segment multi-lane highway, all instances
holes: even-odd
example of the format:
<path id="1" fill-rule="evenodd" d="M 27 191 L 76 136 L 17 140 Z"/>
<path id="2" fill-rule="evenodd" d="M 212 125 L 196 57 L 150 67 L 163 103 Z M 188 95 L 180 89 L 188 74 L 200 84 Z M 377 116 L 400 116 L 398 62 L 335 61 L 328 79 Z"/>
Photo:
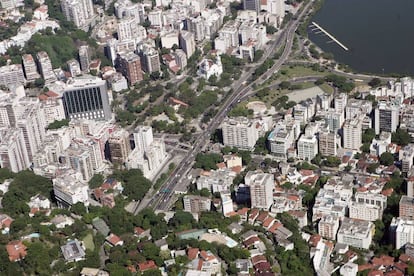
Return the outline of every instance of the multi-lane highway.
<path id="1" fill-rule="evenodd" d="M 266 50 L 261 60 L 262 61 L 269 58 L 282 44 L 286 42 L 285 46 L 281 55 L 271 68 L 258 79 L 246 86 L 245 83 L 251 76 L 254 71 L 260 64 L 249 68 L 240 78 L 231 85 L 233 92 L 227 98 L 215 116 L 210 122 L 208 126 L 200 135 L 192 148 L 177 167 L 170 177 L 155 196 L 150 200 L 149 205 L 155 209 L 167 210 L 170 206 L 176 185 L 181 182 L 191 168 L 196 156 L 208 142 L 213 131 L 218 128 L 225 117 L 231 106 L 238 102 L 246 93 L 251 91 L 252 86 L 269 78 L 273 73 L 278 71 L 282 65 L 289 57 L 293 43 L 293 38 L 296 30 L 300 23 L 300 19 L 308 12 L 312 5 L 313 1 L 310 1 L 295 19 L 288 23 L 286 27 L 281 33 L 279 37 Z"/>

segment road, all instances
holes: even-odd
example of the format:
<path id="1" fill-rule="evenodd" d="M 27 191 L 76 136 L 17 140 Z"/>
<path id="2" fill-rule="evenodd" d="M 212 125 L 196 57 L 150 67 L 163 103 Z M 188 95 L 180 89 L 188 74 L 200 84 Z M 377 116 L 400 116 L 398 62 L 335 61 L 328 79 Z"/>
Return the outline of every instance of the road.
<path id="1" fill-rule="evenodd" d="M 310 8 L 313 2 L 312 1 L 307 4 L 299 15 L 289 23 L 276 40 L 268 49 L 263 56 L 262 60 L 268 59 L 281 44 L 286 40 L 286 44 L 281 55 L 271 68 L 259 78 L 247 86 L 243 85 L 251 76 L 254 71 L 260 64 L 255 67 L 249 68 L 240 78 L 232 84 L 233 91 L 226 99 L 215 116 L 210 122 L 208 126 L 199 137 L 192 148 L 177 167 L 171 176 L 152 199 L 149 205 L 155 209 L 164 210 L 168 210 L 171 204 L 171 200 L 173 197 L 176 185 L 181 182 L 191 168 L 196 156 L 208 142 L 213 131 L 218 128 L 228 112 L 230 107 L 239 101 L 251 88 L 255 84 L 264 81 L 270 77 L 273 73 L 278 71 L 282 65 L 289 57 L 293 43 L 293 39 L 296 30 L 300 23 L 300 20 Z"/>

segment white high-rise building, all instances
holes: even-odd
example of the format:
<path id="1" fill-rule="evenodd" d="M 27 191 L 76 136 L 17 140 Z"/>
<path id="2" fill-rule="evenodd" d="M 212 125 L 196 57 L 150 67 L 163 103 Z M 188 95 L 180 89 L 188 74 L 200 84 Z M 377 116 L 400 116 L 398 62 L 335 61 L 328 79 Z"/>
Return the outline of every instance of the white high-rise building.
<path id="1" fill-rule="evenodd" d="M 92 20 L 95 15 L 95 12 L 93 8 L 92 0 L 63 0 L 61 3 L 61 7 L 64 14 L 67 20 L 73 22 L 75 26 L 85 31 L 88 30 Z"/>
<path id="2" fill-rule="evenodd" d="M 343 93 L 337 95 L 334 100 L 334 106 L 335 110 L 339 112 L 344 113 L 345 109 L 347 104 L 348 98 L 347 94 Z"/>
<path id="3" fill-rule="evenodd" d="M 138 18 L 130 17 L 129 18 L 125 18 L 121 19 L 118 23 L 117 29 L 118 39 L 120 41 L 128 40 L 132 40 L 136 38 L 138 33 L 139 25 L 140 27 L 139 22 L 137 19 Z"/>
<path id="4" fill-rule="evenodd" d="M 158 10 L 153 10 L 149 12 L 148 13 L 147 15 L 149 22 L 150 20 L 151 26 L 159 27 L 163 26 L 163 18 L 162 16 L 163 12 L 164 11 L 156 9 Z"/>
<path id="5" fill-rule="evenodd" d="M 274 178 L 273 174 L 258 172 L 248 172 L 245 177 L 245 184 L 250 186 L 251 207 L 256 208 L 268 210 L 272 206 L 273 202 L 273 198 Z"/>
<path id="6" fill-rule="evenodd" d="M 115 2 L 114 7 L 115 11 L 115 15 L 120 19 L 127 17 L 132 17 L 136 18 L 138 23 L 142 23 L 144 20 L 145 11 L 143 3 L 133 3 L 129 0 L 120 0 Z"/>
<path id="7" fill-rule="evenodd" d="M 126 163 L 126 168 L 136 168 L 140 169 L 143 173 L 146 178 L 152 179 L 157 171 L 161 168 L 165 161 L 168 155 L 166 154 L 165 144 L 162 140 L 158 139 L 154 139 L 152 133 L 152 128 L 145 126 L 140 126 L 135 130 L 133 134 L 135 146 L 134 150 L 130 154 Z"/>
<path id="8" fill-rule="evenodd" d="M 222 193 L 221 196 L 222 214 L 225 216 L 230 213 L 234 212 L 233 202 L 230 194 L 226 194 Z"/>
<path id="9" fill-rule="evenodd" d="M 311 135 L 313 136 L 308 136 L 302 135 L 299 139 L 297 143 L 298 158 L 304 160 L 311 161 L 318 153 L 318 141 L 316 137 L 317 136 Z"/>
<path id="10" fill-rule="evenodd" d="M 370 247 L 375 230 L 375 225 L 371 222 L 347 218 L 345 217 L 342 221 L 340 228 L 337 235 L 337 242 L 341 243 L 358 248 L 367 249 Z"/>
<path id="11" fill-rule="evenodd" d="M 0 67 L 0 85 L 2 85 L 6 86 L 23 84 L 25 83 L 25 79 L 22 66 L 21 64 L 9 64 L 11 65 L 7 65 Z"/>
<path id="12" fill-rule="evenodd" d="M 78 52 L 80 65 L 82 71 L 85 72 L 89 72 L 90 55 L 89 51 L 89 47 L 88 45 L 84 45 L 79 47 L 79 54 Z"/>
<path id="13" fill-rule="evenodd" d="M 70 206 L 79 202 L 86 204 L 84 205 L 89 205 L 88 196 L 88 184 L 84 182 L 79 181 L 76 177 L 76 173 L 72 174 L 68 173 L 53 179 L 53 190 L 59 206 L 66 207 L 70 207 Z"/>
<path id="14" fill-rule="evenodd" d="M 407 243 L 414 243 L 414 220 L 406 219 L 405 219 L 398 217 L 399 218 L 394 217 L 391 222 L 390 227 L 391 233 L 394 239 L 395 245 L 396 250 L 403 248 Z"/>
<path id="15" fill-rule="evenodd" d="M 187 18 L 187 30 L 194 34 L 194 37 L 196 41 L 200 42 L 204 40 L 206 36 L 205 30 L 206 31 L 204 19 L 200 16 L 196 16 L 198 17 L 193 17 Z"/>
<path id="16" fill-rule="evenodd" d="M 26 147 L 25 147 L 23 134 L 21 129 L 12 128 L 8 129 L 0 129 L 0 164 L 1 168 L 6 168 L 15 173 L 29 168 L 30 164 L 28 155 Z"/>
<path id="17" fill-rule="evenodd" d="M 138 49 L 138 53 L 141 59 L 141 66 L 142 70 L 149 74 L 155 72 L 159 72 L 161 68 L 160 67 L 160 63 L 159 54 L 157 50 L 150 46 L 146 44 L 141 44 L 137 47 Z"/>
<path id="18" fill-rule="evenodd" d="M 243 117 L 238 117 L 236 118 L 226 118 L 222 124 L 223 140 L 224 145 L 232 147 L 237 147 L 243 149 L 253 149 L 259 137 L 259 132 L 255 125 L 252 121 L 247 118 Z"/>
<path id="19" fill-rule="evenodd" d="M 61 162 L 68 167 L 81 174 L 82 180 L 86 182 L 90 180 L 94 174 L 93 166 L 92 163 L 92 159 L 88 149 L 82 145 L 73 143 L 64 153 L 61 157 Z"/>
<path id="20" fill-rule="evenodd" d="M 345 121 L 343 128 L 343 146 L 345 149 L 360 150 L 360 148 L 362 144 L 362 118 L 355 117 L 357 118 L 350 119 Z"/>
<path id="21" fill-rule="evenodd" d="M 186 54 L 188 59 L 189 58 L 194 54 L 194 53 L 196 49 L 196 45 L 195 41 L 194 34 L 188 31 L 181 31 L 179 35 L 179 43 L 181 48 Z"/>
<path id="22" fill-rule="evenodd" d="M 382 218 L 382 208 L 379 206 L 371 204 L 368 204 L 356 202 L 351 202 L 349 206 L 349 217 L 353 219 L 363 220 L 368 221 L 375 221 Z"/>
<path id="23" fill-rule="evenodd" d="M 259 13 L 260 12 L 261 4 L 260 0 L 243 0 L 243 9 L 246 10 L 252 10 L 257 12 L 255 13 Z"/>
<path id="24" fill-rule="evenodd" d="M 380 134 L 381 131 L 391 132 L 395 132 L 399 124 L 399 106 L 384 102 L 380 102 L 376 108 L 375 111 L 374 125 L 376 134 Z"/>
<path id="25" fill-rule="evenodd" d="M 414 154 L 414 145 L 412 144 L 408 145 L 407 145 L 401 149 L 400 148 L 399 155 L 399 159 L 401 162 L 401 166 L 402 172 L 408 172 L 411 168 L 413 166 Z"/>
<path id="26" fill-rule="evenodd" d="M 343 110 L 342 112 L 336 110 L 332 108 L 329 108 L 328 110 L 323 113 L 326 124 L 331 132 L 337 133 L 340 128 L 341 128 L 344 121 L 344 114 Z"/>
<path id="27" fill-rule="evenodd" d="M 62 96 L 51 91 L 49 91 L 44 94 L 40 95 L 39 97 L 41 104 L 41 108 L 43 109 L 45 118 L 45 124 L 48 125 L 53 122 L 62 120 L 66 119 L 63 103 L 62 98 Z"/>
<path id="28" fill-rule="evenodd" d="M 29 159 L 31 162 L 33 157 L 38 150 L 42 148 L 43 143 L 45 136 L 46 123 L 44 113 L 40 107 L 40 103 L 31 104 L 25 105 L 17 120 L 16 124 L 18 128 L 22 130 L 24 140 Z"/>
<path id="29" fill-rule="evenodd" d="M 46 83 L 50 83 L 56 81 L 56 75 L 54 74 L 52 66 L 51 61 L 47 53 L 48 52 L 42 51 L 37 53 L 37 58 L 39 65 L 39 70 L 42 76 Z"/>
<path id="30" fill-rule="evenodd" d="M 72 77 L 75 77 L 82 74 L 82 73 L 79 62 L 77 60 L 73 59 L 72 59 L 67 62 L 67 63 L 69 71 Z"/>
<path id="31" fill-rule="evenodd" d="M 339 219 L 337 216 L 333 215 L 326 215 L 321 218 L 321 219 L 318 224 L 318 233 L 323 237 L 330 240 L 336 240 L 336 235 L 338 231 L 339 227 Z"/>
<path id="32" fill-rule="evenodd" d="M 152 127 L 146 126 L 138 126 L 135 130 L 133 134 L 135 146 L 135 148 L 141 149 L 139 150 L 143 151 L 148 150 L 150 146 L 153 142 L 154 140 L 153 136 Z"/>
<path id="33" fill-rule="evenodd" d="M 37 71 L 37 67 L 34 59 L 32 55 L 30 54 L 26 54 L 22 56 L 22 58 L 26 79 L 28 82 L 33 81 L 39 78 L 40 78 L 40 74 Z"/>
<path id="34" fill-rule="evenodd" d="M 275 15 L 279 17 L 279 21 L 280 23 L 283 19 L 284 18 L 286 9 L 285 8 L 285 1 L 283 0 L 268 0 L 267 3 L 267 11 L 270 13 Z"/>

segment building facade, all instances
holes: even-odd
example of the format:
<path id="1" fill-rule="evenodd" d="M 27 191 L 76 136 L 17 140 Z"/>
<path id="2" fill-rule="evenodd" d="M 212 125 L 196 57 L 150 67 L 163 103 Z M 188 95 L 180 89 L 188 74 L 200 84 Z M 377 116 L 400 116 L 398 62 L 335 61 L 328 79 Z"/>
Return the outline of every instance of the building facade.
<path id="1" fill-rule="evenodd" d="M 106 82 L 102 79 L 90 77 L 83 77 L 81 78 L 76 78 L 67 83 L 67 85 L 64 90 L 63 97 L 63 101 L 66 117 L 69 119 L 80 119 L 103 120 L 110 120 L 112 116 L 106 85 Z"/>

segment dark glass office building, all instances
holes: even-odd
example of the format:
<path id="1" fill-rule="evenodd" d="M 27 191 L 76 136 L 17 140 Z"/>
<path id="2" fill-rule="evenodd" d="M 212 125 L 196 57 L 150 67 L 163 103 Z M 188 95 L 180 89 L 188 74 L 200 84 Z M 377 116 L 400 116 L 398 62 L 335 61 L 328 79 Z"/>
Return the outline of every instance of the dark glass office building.
<path id="1" fill-rule="evenodd" d="M 106 85 L 106 82 L 102 79 L 90 77 L 87 78 L 81 77 L 69 81 L 63 95 L 63 101 L 66 117 L 69 119 L 79 119 L 102 120 L 110 120 L 112 117 Z"/>

